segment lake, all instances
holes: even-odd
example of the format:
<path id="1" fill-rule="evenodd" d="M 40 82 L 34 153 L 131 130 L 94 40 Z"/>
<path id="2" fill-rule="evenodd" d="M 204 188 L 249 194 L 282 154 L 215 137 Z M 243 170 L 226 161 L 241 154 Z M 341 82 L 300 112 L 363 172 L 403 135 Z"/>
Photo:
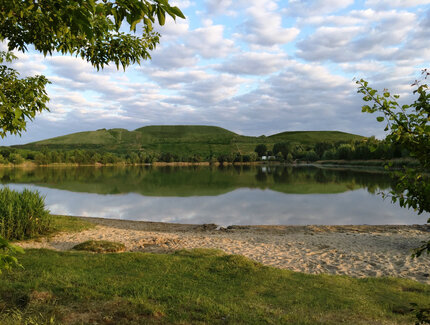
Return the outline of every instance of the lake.
<path id="1" fill-rule="evenodd" d="M 149 166 L 129 167 L 56 167 L 29 169 L 0 168 L 0 183 L 16 190 L 29 188 L 37 190 L 46 197 L 46 203 L 51 213 L 56 214 L 134 220 L 185 223 L 214 223 L 220 225 L 299 225 L 314 224 L 331 225 L 360 224 L 424 224 L 427 220 L 428 214 L 417 215 L 413 210 L 404 209 L 377 194 L 381 191 L 389 192 L 392 184 L 388 174 L 380 171 L 337 169 L 310 167 L 260 166 L 238 166 L 216 167 L 203 166 L 181 167 L 153 167 Z"/>

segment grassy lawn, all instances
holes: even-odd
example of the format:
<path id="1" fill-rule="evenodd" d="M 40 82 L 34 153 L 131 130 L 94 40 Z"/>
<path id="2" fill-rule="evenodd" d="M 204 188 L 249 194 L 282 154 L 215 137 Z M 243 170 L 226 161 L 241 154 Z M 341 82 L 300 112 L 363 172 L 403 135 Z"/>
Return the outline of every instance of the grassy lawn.
<path id="1" fill-rule="evenodd" d="M 0 275 L 0 324 L 223 324 L 411 324 L 414 320 L 414 314 L 410 312 L 410 302 L 427 307 L 430 303 L 430 286 L 407 280 L 391 278 L 376 278 L 356 279 L 344 276 L 310 275 L 267 267 L 240 256 L 224 254 L 215 250 L 180 251 L 173 254 L 125 253 L 98 254 L 85 252 L 58 252 L 47 250 L 29 250 L 19 258 L 24 268 Z"/>
<path id="2" fill-rule="evenodd" d="M 55 215 L 51 215 L 50 232 L 51 235 L 61 232 L 81 232 L 81 231 L 93 228 L 97 225 L 81 218 L 71 216 Z"/>

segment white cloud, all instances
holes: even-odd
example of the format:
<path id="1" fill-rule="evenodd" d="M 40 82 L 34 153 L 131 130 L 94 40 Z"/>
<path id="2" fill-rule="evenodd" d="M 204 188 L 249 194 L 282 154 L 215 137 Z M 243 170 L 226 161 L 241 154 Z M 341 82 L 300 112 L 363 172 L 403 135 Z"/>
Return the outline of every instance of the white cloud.
<path id="1" fill-rule="evenodd" d="M 254 52 L 246 52 L 235 55 L 231 58 L 216 68 L 217 70 L 234 74 L 243 75 L 266 75 L 278 71 L 282 70 L 286 60 L 286 55 L 282 53 Z"/>
<path id="2" fill-rule="evenodd" d="M 245 79 L 227 74 L 211 75 L 207 74 L 205 78 L 201 78 L 191 82 L 184 83 L 184 84 L 178 93 L 178 97 L 176 97 L 172 100 L 168 100 L 165 102 L 176 103 L 182 105 L 190 105 L 204 110 L 207 105 L 212 105 L 231 98 L 235 96 L 239 89 L 240 85 L 247 81 Z"/>
<path id="3" fill-rule="evenodd" d="M 246 41 L 252 46 L 261 47 L 271 47 L 287 43 L 293 41 L 298 35 L 300 31 L 298 28 L 292 27 L 286 28 L 282 26 L 282 17 L 275 2 L 267 0 L 262 1 L 255 1 L 250 5 L 246 11 L 246 15 L 248 18 L 240 27 L 240 32 L 235 36 Z"/>
<path id="4" fill-rule="evenodd" d="M 355 0 L 289 0 L 288 5 L 284 10 L 284 13 L 290 16 L 306 16 L 319 15 L 326 14 L 338 11 L 347 7 L 353 4 Z"/>
<path id="5" fill-rule="evenodd" d="M 183 10 L 190 7 L 195 5 L 195 3 L 191 1 L 187 0 L 174 0 L 169 2 L 171 6 L 176 6 L 182 10 Z"/>
<path id="6" fill-rule="evenodd" d="M 365 5 L 365 6 L 372 7 L 381 8 L 383 9 L 389 7 L 404 7 L 402 8 L 412 7 L 420 5 L 423 5 L 430 4 L 430 0 L 366 0 Z"/>
<path id="7" fill-rule="evenodd" d="M 198 62 L 198 58 L 195 50 L 183 44 L 171 44 L 173 45 L 164 46 L 159 48 L 153 52 L 152 56 L 152 60 L 147 62 L 146 65 L 154 65 L 159 67 L 163 69 L 175 69 L 194 66 Z"/>
<path id="8" fill-rule="evenodd" d="M 328 60 L 336 62 L 343 62 L 374 59 L 379 60 L 390 61 L 394 60 L 403 42 L 407 41 L 416 26 L 417 17 L 414 13 L 390 11 L 379 15 L 380 20 L 377 21 L 367 20 L 367 24 L 361 24 L 353 26 L 318 27 L 316 31 L 305 39 L 298 43 L 298 55 L 304 59 L 313 61 Z M 368 15 L 369 12 L 354 12 L 355 17 Z"/>
<path id="9" fill-rule="evenodd" d="M 227 13 L 232 14 L 232 11 L 228 11 L 228 10 L 231 6 L 233 2 L 233 0 L 206 0 L 205 3 L 208 15 L 212 15 L 223 14 Z"/>
<path id="10" fill-rule="evenodd" d="M 201 56 L 206 59 L 224 57 L 236 50 L 235 49 L 234 41 L 224 38 L 223 34 L 224 32 L 224 26 L 220 25 L 211 25 L 209 26 L 195 29 L 190 32 L 186 37 L 185 42 L 185 46 L 195 51 L 195 53 Z"/>
<path id="11" fill-rule="evenodd" d="M 164 42 L 173 41 L 189 32 L 189 19 L 182 19 L 178 18 L 176 21 L 169 19 L 166 20 L 165 25 L 161 26 L 157 24 L 154 26 L 155 30 L 161 34 L 160 43 L 163 44 Z"/>

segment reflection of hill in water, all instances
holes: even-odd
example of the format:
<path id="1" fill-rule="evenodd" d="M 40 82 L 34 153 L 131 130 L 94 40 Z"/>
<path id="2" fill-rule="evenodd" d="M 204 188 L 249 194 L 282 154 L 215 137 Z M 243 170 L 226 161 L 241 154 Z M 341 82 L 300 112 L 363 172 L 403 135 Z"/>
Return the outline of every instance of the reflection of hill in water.
<path id="1" fill-rule="evenodd" d="M 284 193 L 299 194 L 321 194 L 340 193 L 360 188 L 365 188 L 372 193 L 378 190 L 390 187 L 390 178 L 385 174 L 353 171 L 347 170 L 329 170 L 312 167 L 299 167 L 295 168 L 279 166 L 275 167 L 247 166 L 213 167 L 109 167 L 97 168 L 91 167 L 69 168 L 38 168 L 33 170 L 17 169 L 0 169 L 0 180 L 3 184 L 10 183 L 24 183 L 77 192 L 83 192 L 103 194 L 138 193 L 147 196 L 175 196 L 179 197 L 196 196 L 213 196 L 223 194 L 240 188 L 263 189 L 268 189 Z"/>

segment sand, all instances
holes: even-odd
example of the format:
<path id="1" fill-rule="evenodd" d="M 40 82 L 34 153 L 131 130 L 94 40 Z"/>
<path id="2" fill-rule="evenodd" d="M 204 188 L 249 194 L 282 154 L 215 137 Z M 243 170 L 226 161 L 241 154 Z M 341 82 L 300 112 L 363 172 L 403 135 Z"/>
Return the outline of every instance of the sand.
<path id="1" fill-rule="evenodd" d="M 19 245 L 25 248 L 45 248 L 57 250 L 68 250 L 77 244 L 87 240 L 110 240 L 124 243 L 128 251 L 137 251 L 161 253 L 181 249 L 204 248 L 215 248 L 231 254 L 239 254 L 269 266 L 314 274 L 323 273 L 345 275 L 356 277 L 381 276 L 391 276 L 411 279 L 430 284 L 430 256 L 424 255 L 417 259 L 411 259 L 411 250 L 430 238 L 430 227 L 417 225 L 409 226 L 231 226 L 227 228 L 220 228 L 215 225 L 191 225 L 90 218 L 84 218 L 98 225 L 94 228 L 77 233 L 61 233 L 52 237 L 31 241 L 20 242 Z"/>

